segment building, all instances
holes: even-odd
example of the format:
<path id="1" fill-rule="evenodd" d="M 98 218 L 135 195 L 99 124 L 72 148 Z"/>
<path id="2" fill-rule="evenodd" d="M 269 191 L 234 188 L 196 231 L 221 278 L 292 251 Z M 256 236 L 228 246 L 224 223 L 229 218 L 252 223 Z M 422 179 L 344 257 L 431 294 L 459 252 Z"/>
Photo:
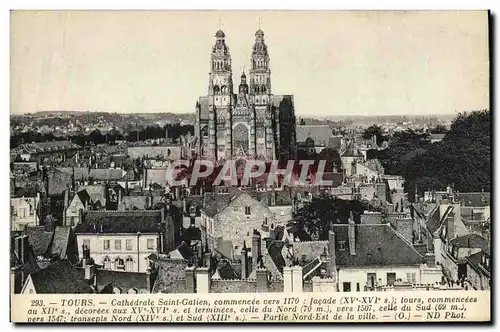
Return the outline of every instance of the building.
<path id="1" fill-rule="evenodd" d="M 94 293 L 94 290 L 77 268 L 72 265 L 69 261 L 62 260 L 53 263 L 48 266 L 29 275 L 20 294 L 89 294 Z"/>
<path id="2" fill-rule="evenodd" d="M 38 226 L 40 223 L 40 195 L 38 192 L 37 195 L 33 197 L 10 197 L 10 204 L 11 228 L 12 231 L 19 231 L 23 230 L 27 226 Z"/>
<path id="3" fill-rule="evenodd" d="M 217 250 L 225 256 L 231 259 L 240 254 L 241 247 L 244 242 L 251 243 L 255 229 L 266 235 L 276 227 L 280 225 L 286 214 L 283 208 L 273 208 L 274 211 L 280 214 L 283 210 L 283 216 L 278 217 L 269 207 L 254 198 L 245 192 L 238 191 L 235 193 L 230 193 L 214 195 L 207 195 L 201 213 L 201 240 L 206 242 L 211 250 Z"/>
<path id="4" fill-rule="evenodd" d="M 228 159 L 235 155 L 260 156 L 270 159 L 293 159 L 295 151 L 295 116 L 293 95 L 272 95 L 271 80 L 270 59 L 263 31 L 259 29 L 255 35 L 255 40 L 252 50 L 251 61 L 248 82 L 246 74 L 242 73 L 237 95 L 233 91 L 233 83 L 230 51 L 225 39 L 225 33 L 219 29 L 215 35 L 216 41 L 211 54 L 211 66 L 208 85 L 208 95 L 199 97 L 196 107 L 195 134 L 197 138 L 197 147 L 199 155 L 218 160 L 223 158 Z"/>
<path id="5" fill-rule="evenodd" d="M 146 272 L 148 265 L 146 260 L 149 255 L 171 251 L 174 247 L 174 225 L 171 217 L 163 210 L 121 211 L 90 211 L 85 214 L 82 223 L 75 227 L 80 257 L 83 257 L 83 248 L 89 248 L 91 257 L 95 260 L 96 264 L 103 265 L 105 269 L 134 272 Z"/>

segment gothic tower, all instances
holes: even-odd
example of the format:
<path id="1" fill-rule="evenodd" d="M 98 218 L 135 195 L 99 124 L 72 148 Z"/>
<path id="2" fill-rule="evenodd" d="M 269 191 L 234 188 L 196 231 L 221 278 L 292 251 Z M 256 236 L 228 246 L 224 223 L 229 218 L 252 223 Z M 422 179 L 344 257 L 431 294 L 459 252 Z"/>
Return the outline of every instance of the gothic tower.
<path id="1" fill-rule="evenodd" d="M 264 40 L 264 32 L 260 29 L 255 32 L 255 40 L 252 51 L 251 59 L 250 82 L 250 91 L 253 96 L 253 104 L 255 105 L 257 121 L 262 122 L 262 133 L 259 132 L 255 135 L 262 138 L 257 147 L 258 153 L 273 158 L 275 154 L 274 143 L 274 129 L 273 127 L 274 115 L 271 111 L 270 105 L 271 93 L 271 73 L 269 64 L 270 60 L 267 47 Z"/>
<path id="2" fill-rule="evenodd" d="M 209 109 L 209 155 L 215 159 L 218 159 L 218 154 L 228 149 L 227 153 L 231 154 L 231 108 L 233 97 L 233 88 L 231 62 L 231 58 L 229 48 L 225 42 L 225 34 L 221 29 L 215 33 L 216 41 L 211 54 L 211 71 L 209 75 L 209 89 L 208 93 L 209 97 L 208 103 Z"/>

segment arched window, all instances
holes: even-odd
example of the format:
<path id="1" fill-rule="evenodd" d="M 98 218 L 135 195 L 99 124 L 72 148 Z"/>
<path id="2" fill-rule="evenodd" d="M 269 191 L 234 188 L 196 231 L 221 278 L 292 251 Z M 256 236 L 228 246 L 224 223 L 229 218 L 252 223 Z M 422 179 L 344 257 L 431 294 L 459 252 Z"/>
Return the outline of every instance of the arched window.
<path id="1" fill-rule="evenodd" d="M 133 271 L 134 262 L 132 258 L 132 257 L 129 256 L 126 260 L 125 263 L 125 270 L 130 272 Z"/>
<path id="2" fill-rule="evenodd" d="M 267 88 L 266 87 L 264 84 L 261 88 L 261 92 L 266 93 Z"/>
<path id="3" fill-rule="evenodd" d="M 118 257 L 115 260 L 115 269 L 118 270 L 125 270 L 125 266 L 124 261 L 122 258 Z"/>
<path id="4" fill-rule="evenodd" d="M 227 86 L 223 85 L 221 88 L 221 93 L 223 94 L 227 93 Z"/>
<path id="5" fill-rule="evenodd" d="M 220 90 L 219 86 L 217 85 L 216 84 L 213 88 L 214 95 L 215 94 L 219 94 Z"/>
<path id="6" fill-rule="evenodd" d="M 111 269 L 111 261 L 109 257 L 107 256 L 106 256 L 103 261 L 104 270 L 105 269 Z"/>

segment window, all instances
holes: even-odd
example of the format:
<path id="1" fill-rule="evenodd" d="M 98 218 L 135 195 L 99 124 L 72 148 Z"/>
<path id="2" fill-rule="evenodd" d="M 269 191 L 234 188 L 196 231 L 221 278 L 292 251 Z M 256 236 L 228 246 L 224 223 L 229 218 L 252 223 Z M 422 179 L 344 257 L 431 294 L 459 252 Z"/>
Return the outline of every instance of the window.
<path id="1" fill-rule="evenodd" d="M 346 242 L 344 241 L 340 241 L 338 242 L 339 246 L 339 250 L 342 251 L 344 251 L 346 249 L 345 246 Z"/>
<path id="2" fill-rule="evenodd" d="M 147 239 L 147 249 L 149 250 L 153 250 L 154 248 L 154 239 Z"/>
<path id="3" fill-rule="evenodd" d="M 109 250 L 110 248 L 110 240 L 104 240 L 103 243 L 103 249 L 105 250 Z"/>
<path id="4" fill-rule="evenodd" d="M 115 250 L 121 250 L 121 240 L 116 240 L 114 241 L 115 243 Z"/>
<path id="5" fill-rule="evenodd" d="M 128 239 L 126 241 L 126 250 L 132 250 L 132 240 Z"/>
<path id="6" fill-rule="evenodd" d="M 118 258 L 115 259 L 115 269 L 120 270 L 125 270 L 125 267 L 124 260 L 118 257 Z"/>
<path id="7" fill-rule="evenodd" d="M 351 290 L 351 283 L 349 282 L 343 282 L 343 291 L 346 292 L 350 292 Z"/>
<path id="8" fill-rule="evenodd" d="M 83 242 L 83 246 L 87 248 L 90 248 L 90 239 L 84 239 Z"/>
<path id="9" fill-rule="evenodd" d="M 359 281 L 356 285 L 356 292 L 360 292 L 360 284 Z"/>
<path id="10" fill-rule="evenodd" d="M 130 272 L 133 271 L 133 261 L 132 257 L 129 256 L 126 260 L 125 265 L 125 270 Z"/>
<path id="11" fill-rule="evenodd" d="M 251 213 L 251 208 L 252 207 L 248 206 L 246 207 L 245 208 L 245 215 L 250 215 Z"/>
<path id="12" fill-rule="evenodd" d="M 371 288 L 371 287 L 375 287 L 377 283 L 376 273 L 367 273 L 367 286 Z"/>
<path id="13" fill-rule="evenodd" d="M 396 273 L 387 273 L 387 285 L 392 286 L 393 286 L 396 280 Z"/>
<path id="14" fill-rule="evenodd" d="M 103 261 L 103 263 L 104 269 L 111 269 L 111 262 L 110 258 L 106 256 Z"/>

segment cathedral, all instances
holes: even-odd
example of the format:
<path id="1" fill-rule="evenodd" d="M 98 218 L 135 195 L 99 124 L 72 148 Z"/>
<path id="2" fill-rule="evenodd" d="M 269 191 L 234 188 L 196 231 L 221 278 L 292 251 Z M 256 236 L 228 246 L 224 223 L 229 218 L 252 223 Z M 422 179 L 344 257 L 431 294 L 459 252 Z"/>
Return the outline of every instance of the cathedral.
<path id="1" fill-rule="evenodd" d="M 215 33 L 215 44 L 212 49 L 208 87 L 208 95 L 199 97 L 196 106 L 195 135 L 197 139 L 197 152 L 201 157 L 214 160 L 229 159 L 233 157 L 244 157 L 285 161 L 295 158 L 295 120 L 293 95 L 272 95 L 271 80 L 270 59 L 263 31 L 259 29 L 255 34 L 255 41 L 252 49 L 250 70 L 247 76 L 244 71 L 241 75 L 237 93 L 234 93 L 230 51 L 225 39 L 225 34 L 221 29 Z"/>

